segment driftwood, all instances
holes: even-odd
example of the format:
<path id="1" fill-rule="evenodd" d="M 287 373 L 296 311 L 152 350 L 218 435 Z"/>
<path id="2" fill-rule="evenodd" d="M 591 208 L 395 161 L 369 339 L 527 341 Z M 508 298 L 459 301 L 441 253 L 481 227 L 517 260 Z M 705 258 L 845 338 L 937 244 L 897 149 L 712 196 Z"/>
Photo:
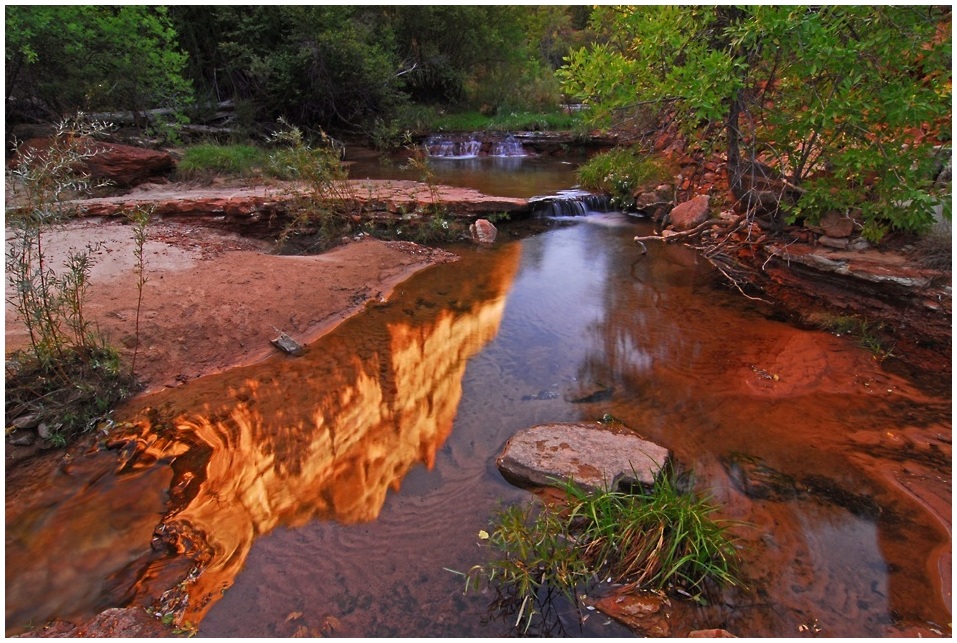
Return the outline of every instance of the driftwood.
<path id="1" fill-rule="evenodd" d="M 743 228 L 751 225 L 752 218 L 746 213 L 730 220 L 708 220 L 689 230 L 675 233 L 667 236 L 660 235 L 636 236 L 634 240 L 641 250 L 643 255 L 648 253 L 644 241 L 657 241 L 666 242 L 675 241 L 692 242 L 697 241 L 697 245 L 689 243 L 691 247 L 701 252 L 703 257 L 717 269 L 742 295 L 751 300 L 769 303 L 765 300 L 745 293 L 744 287 L 753 283 L 749 269 L 741 265 L 734 257 L 736 251 L 746 244 L 751 243 L 761 244 L 766 238 L 762 237 L 753 241 L 749 239 L 741 240 L 735 239 L 733 235 Z M 712 240 L 708 241 L 701 240 L 705 233 L 711 233 Z"/>
<path id="2" fill-rule="evenodd" d="M 180 125 L 175 125 L 174 128 L 182 133 L 206 136 L 229 135 L 234 135 L 239 133 L 237 129 L 226 127 L 217 127 L 205 125 L 184 124 Z"/>
<path id="3" fill-rule="evenodd" d="M 643 254 L 647 254 L 647 248 L 643 241 L 660 241 L 664 242 L 675 241 L 690 239 L 699 239 L 707 231 L 717 228 L 727 231 L 729 235 L 741 228 L 748 218 L 746 214 L 729 221 L 725 220 L 718 220 L 710 219 L 689 230 L 675 233 L 665 236 L 660 234 L 645 236 L 638 236 L 634 237 L 634 241 L 640 248 Z"/>
<path id="4" fill-rule="evenodd" d="M 142 119 L 149 120 L 164 116 L 171 116 L 181 111 L 180 109 L 170 108 L 157 108 L 138 112 L 129 111 L 123 112 L 107 112 L 89 113 L 85 116 L 94 121 L 102 121 L 116 123 L 135 123 Z M 234 102 L 230 100 L 221 102 L 216 105 L 217 110 L 224 110 L 231 112 L 234 108 Z M 229 115 L 218 111 L 214 118 L 223 118 Z"/>

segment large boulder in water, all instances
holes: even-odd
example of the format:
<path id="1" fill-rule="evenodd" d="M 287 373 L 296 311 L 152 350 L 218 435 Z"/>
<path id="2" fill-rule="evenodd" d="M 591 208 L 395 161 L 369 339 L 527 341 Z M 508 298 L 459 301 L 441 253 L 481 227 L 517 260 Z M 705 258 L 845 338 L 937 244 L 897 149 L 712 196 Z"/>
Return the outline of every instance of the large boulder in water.
<path id="1" fill-rule="evenodd" d="M 586 489 L 616 489 L 621 483 L 651 486 L 670 457 L 667 449 L 633 434 L 613 431 L 600 424 L 572 423 L 556 423 L 534 426 L 520 431 L 508 440 L 496 463 L 503 475 L 511 481 L 524 486 L 555 486 L 557 481 L 573 480 Z"/>

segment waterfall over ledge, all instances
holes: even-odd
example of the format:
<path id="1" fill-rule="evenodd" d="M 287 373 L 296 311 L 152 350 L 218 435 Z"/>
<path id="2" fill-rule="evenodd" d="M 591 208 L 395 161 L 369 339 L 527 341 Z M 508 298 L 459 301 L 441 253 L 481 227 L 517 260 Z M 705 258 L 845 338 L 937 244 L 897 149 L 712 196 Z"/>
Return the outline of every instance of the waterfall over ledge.
<path id="1" fill-rule="evenodd" d="M 482 156 L 516 158 L 528 156 L 521 143 L 512 133 L 505 136 L 497 135 L 478 135 L 474 134 L 454 135 L 437 134 L 428 138 L 424 144 L 429 156 L 434 158 L 455 159 L 472 159 Z"/>
<path id="2" fill-rule="evenodd" d="M 558 192 L 554 195 L 535 197 L 528 200 L 532 216 L 548 218 L 575 217 L 597 212 L 608 212 L 613 211 L 609 195 L 597 195 L 583 190 L 573 189 Z"/>

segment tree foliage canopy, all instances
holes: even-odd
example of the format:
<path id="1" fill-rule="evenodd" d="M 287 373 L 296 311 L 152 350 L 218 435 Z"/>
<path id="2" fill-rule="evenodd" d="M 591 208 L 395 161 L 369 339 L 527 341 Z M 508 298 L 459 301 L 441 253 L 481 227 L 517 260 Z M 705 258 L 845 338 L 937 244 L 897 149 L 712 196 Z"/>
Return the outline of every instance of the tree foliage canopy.
<path id="1" fill-rule="evenodd" d="M 6 69 L 8 112 L 13 98 L 42 107 L 48 119 L 78 110 L 135 109 L 173 105 L 188 107 L 193 99 L 203 106 L 235 98 L 247 123 L 272 122 L 281 115 L 306 127 L 365 129 L 371 123 L 393 117 L 397 110 L 409 101 L 452 106 L 484 106 L 491 110 L 557 108 L 559 87 L 553 72 L 572 44 L 580 44 L 587 8 L 519 6 L 342 6 L 173 5 L 168 7 L 50 6 L 6 8 Z"/>
<path id="2" fill-rule="evenodd" d="M 172 28 L 166 8 L 141 6 L 73 6 L 22 5 L 5 7 L 5 42 L 7 98 L 31 99 L 43 106 L 52 119 L 77 111 L 120 109 L 134 111 L 157 107 L 183 105 L 191 101 L 191 83 L 183 76 L 187 58 L 177 45 L 177 32 Z"/>
<path id="3" fill-rule="evenodd" d="M 951 104 L 951 43 L 949 10 L 927 7 L 670 6 L 621 8 L 599 7 L 592 15 L 594 29 L 603 36 L 596 45 L 573 52 L 560 72 L 566 91 L 592 104 L 599 118 L 645 102 L 668 106 L 687 132 L 705 145 L 727 140 L 730 163 L 737 154 L 773 165 L 804 194 L 791 214 L 817 218 L 829 210 L 860 215 L 871 238 L 879 238 L 888 227 L 919 229 L 932 221 L 934 205 L 951 200 L 932 184 L 942 161 L 934 146 L 950 142 Z"/>

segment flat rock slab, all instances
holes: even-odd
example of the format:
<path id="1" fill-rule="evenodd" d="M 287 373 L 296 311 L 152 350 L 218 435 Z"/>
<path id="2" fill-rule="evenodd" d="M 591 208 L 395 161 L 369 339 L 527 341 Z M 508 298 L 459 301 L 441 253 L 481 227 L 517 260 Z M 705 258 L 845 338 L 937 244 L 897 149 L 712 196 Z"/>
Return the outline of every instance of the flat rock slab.
<path id="1" fill-rule="evenodd" d="M 507 479 L 523 486 L 556 486 L 556 479 L 564 481 L 572 479 L 581 486 L 590 489 L 616 489 L 621 482 L 651 486 L 670 457 L 667 449 L 632 434 L 615 433 L 599 424 L 571 423 L 556 423 L 531 427 L 520 431 L 509 439 L 496 461 L 498 468 Z"/>

